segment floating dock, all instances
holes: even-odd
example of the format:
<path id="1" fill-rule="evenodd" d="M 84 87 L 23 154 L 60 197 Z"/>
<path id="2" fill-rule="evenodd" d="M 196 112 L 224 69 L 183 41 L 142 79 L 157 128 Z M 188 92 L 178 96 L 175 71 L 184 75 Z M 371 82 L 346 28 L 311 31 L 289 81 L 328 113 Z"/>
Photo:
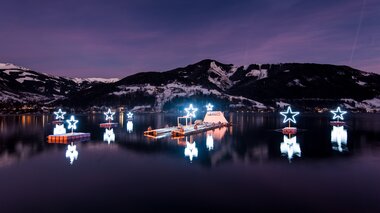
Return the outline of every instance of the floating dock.
<path id="1" fill-rule="evenodd" d="M 91 134 L 89 133 L 83 133 L 77 132 L 79 133 L 68 133 L 64 134 L 50 135 L 47 137 L 48 141 L 48 143 L 59 143 L 66 144 L 70 142 L 83 141 L 85 141 L 90 140 Z"/>
<path id="2" fill-rule="evenodd" d="M 183 136 L 190 135 L 206 131 L 218 128 L 229 126 L 229 124 L 217 124 L 213 123 L 215 124 L 206 124 L 194 125 L 186 126 L 182 128 L 178 128 L 175 130 L 171 131 L 172 138 L 173 137 L 178 137 Z"/>
<path id="3" fill-rule="evenodd" d="M 345 124 L 345 122 L 343 121 L 330 121 L 330 125 L 335 126 L 344 126 Z"/>
<path id="4" fill-rule="evenodd" d="M 295 127 L 286 127 L 282 129 L 282 133 L 285 135 L 289 135 L 289 134 L 293 135 L 297 133 L 297 128 Z"/>
<path id="5" fill-rule="evenodd" d="M 118 125 L 118 123 L 101 123 L 100 126 L 102 128 L 108 128 L 117 127 Z"/>
<path id="6" fill-rule="evenodd" d="M 156 136 L 161 135 L 165 134 L 170 133 L 175 130 L 177 130 L 178 127 L 168 127 L 166 128 L 155 129 L 151 130 L 149 129 L 146 131 L 144 131 L 144 135 L 147 136 L 151 136 L 158 137 Z"/>

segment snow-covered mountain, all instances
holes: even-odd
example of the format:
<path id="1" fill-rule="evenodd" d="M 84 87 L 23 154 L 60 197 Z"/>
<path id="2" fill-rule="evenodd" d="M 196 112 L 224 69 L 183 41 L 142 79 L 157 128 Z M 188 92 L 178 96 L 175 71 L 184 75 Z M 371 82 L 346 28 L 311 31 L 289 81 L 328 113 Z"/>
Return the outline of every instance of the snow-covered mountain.
<path id="1" fill-rule="evenodd" d="M 306 110 L 311 110 L 327 108 L 339 104 L 353 110 L 380 110 L 380 75 L 365 72 L 345 66 L 314 64 L 287 63 L 283 64 L 253 64 L 246 66 L 237 66 L 207 59 L 187 66 L 163 72 L 143 72 L 120 79 L 110 79 L 88 78 L 84 79 L 60 77 L 39 73 L 17 66 L 9 64 L 0 64 L 0 95 L 3 106 L 11 102 L 31 103 L 36 102 L 42 105 L 48 104 L 53 105 L 59 104 L 74 107 L 88 108 L 94 106 L 124 106 L 131 108 L 155 111 L 178 109 L 189 102 L 194 100 L 201 107 L 211 100 L 219 109 L 232 110 L 272 110 L 280 106 L 291 104 Z"/>

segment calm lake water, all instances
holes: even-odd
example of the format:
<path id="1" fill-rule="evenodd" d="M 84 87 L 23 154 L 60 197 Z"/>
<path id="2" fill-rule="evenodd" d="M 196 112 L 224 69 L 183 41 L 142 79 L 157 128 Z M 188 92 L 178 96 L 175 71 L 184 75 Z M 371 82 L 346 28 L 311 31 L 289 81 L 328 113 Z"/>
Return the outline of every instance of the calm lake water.
<path id="1" fill-rule="evenodd" d="M 234 126 L 198 134 L 191 137 L 176 139 L 167 138 L 151 139 L 142 135 L 149 125 L 153 128 L 176 124 L 176 115 L 154 114 L 136 115 L 131 123 L 125 117 L 117 115 L 115 120 L 121 124 L 114 129 L 115 141 L 104 141 L 105 130 L 98 126 L 105 118 L 101 115 L 76 115 L 79 122 L 77 132 L 91 132 L 91 141 L 74 143 L 77 149 L 67 153 L 68 145 L 47 143 L 46 136 L 53 133 L 52 116 L 44 115 L 0 116 L 0 212 L 162 212 L 227 212 L 380 212 L 380 114 L 350 114 L 346 116 L 347 126 L 334 129 L 329 123 L 330 115 L 300 114 L 297 126 L 301 131 L 293 138 L 286 138 L 277 130 L 283 127 L 282 116 L 276 114 L 230 113 L 225 116 Z"/>

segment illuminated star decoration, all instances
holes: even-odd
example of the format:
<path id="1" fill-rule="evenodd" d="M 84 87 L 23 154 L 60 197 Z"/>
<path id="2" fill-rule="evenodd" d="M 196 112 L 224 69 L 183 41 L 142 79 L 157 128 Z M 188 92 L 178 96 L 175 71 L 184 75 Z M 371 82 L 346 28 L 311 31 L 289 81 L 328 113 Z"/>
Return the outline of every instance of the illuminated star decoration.
<path id="1" fill-rule="evenodd" d="M 196 107 L 195 109 L 191 103 L 188 108 L 185 108 L 185 110 L 187 113 L 187 115 L 185 116 L 190 117 L 194 117 L 195 119 L 195 116 L 196 118 L 195 113 L 198 109 Z"/>
<path id="2" fill-rule="evenodd" d="M 285 117 L 284 118 L 283 123 L 286 123 L 287 121 L 291 122 L 296 123 L 295 116 L 296 116 L 300 113 L 298 112 L 293 112 L 290 106 L 289 105 L 286 112 L 280 112 L 281 115 Z"/>
<path id="3" fill-rule="evenodd" d="M 207 111 L 212 111 L 214 106 L 210 103 L 209 103 L 206 105 Z"/>
<path id="4" fill-rule="evenodd" d="M 129 119 L 133 117 L 133 113 L 129 112 L 127 114 L 127 118 L 129 118 Z"/>
<path id="5" fill-rule="evenodd" d="M 334 111 L 332 111 L 330 112 L 334 114 L 333 119 L 337 119 L 340 120 L 338 119 L 344 120 L 343 115 L 347 113 L 347 111 L 341 111 L 340 107 L 336 107 L 338 108 Z"/>
<path id="6" fill-rule="evenodd" d="M 63 121 L 64 117 L 64 114 L 65 116 L 66 112 L 64 112 L 60 109 L 56 112 L 53 113 L 56 115 L 56 119 L 59 120 L 57 119 L 62 119 Z"/>
<path id="7" fill-rule="evenodd" d="M 106 115 L 106 120 L 113 120 L 113 116 L 115 113 L 116 112 L 112 112 L 110 108 L 109 108 L 107 112 L 104 112 L 105 117 Z"/>
<path id="8" fill-rule="evenodd" d="M 66 121 L 68 124 L 68 129 L 75 130 L 77 128 L 76 125 L 78 122 L 78 120 L 75 120 L 74 116 L 72 114 L 69 120 L 66 120 Z"/>

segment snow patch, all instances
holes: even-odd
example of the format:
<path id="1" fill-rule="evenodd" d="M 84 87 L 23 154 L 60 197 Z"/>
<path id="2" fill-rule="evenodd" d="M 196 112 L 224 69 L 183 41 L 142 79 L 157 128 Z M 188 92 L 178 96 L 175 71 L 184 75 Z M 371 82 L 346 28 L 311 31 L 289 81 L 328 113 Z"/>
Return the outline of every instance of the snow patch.
<path id="1" fill-rule="evenodd" d="M 257 80 L 263 79 L 268 77 L 268 74 L 266 69 L 264 69 L 258 70 L 254 69 L 252 70 L 246 74 L 246 77 L 257 77 Z"/>

